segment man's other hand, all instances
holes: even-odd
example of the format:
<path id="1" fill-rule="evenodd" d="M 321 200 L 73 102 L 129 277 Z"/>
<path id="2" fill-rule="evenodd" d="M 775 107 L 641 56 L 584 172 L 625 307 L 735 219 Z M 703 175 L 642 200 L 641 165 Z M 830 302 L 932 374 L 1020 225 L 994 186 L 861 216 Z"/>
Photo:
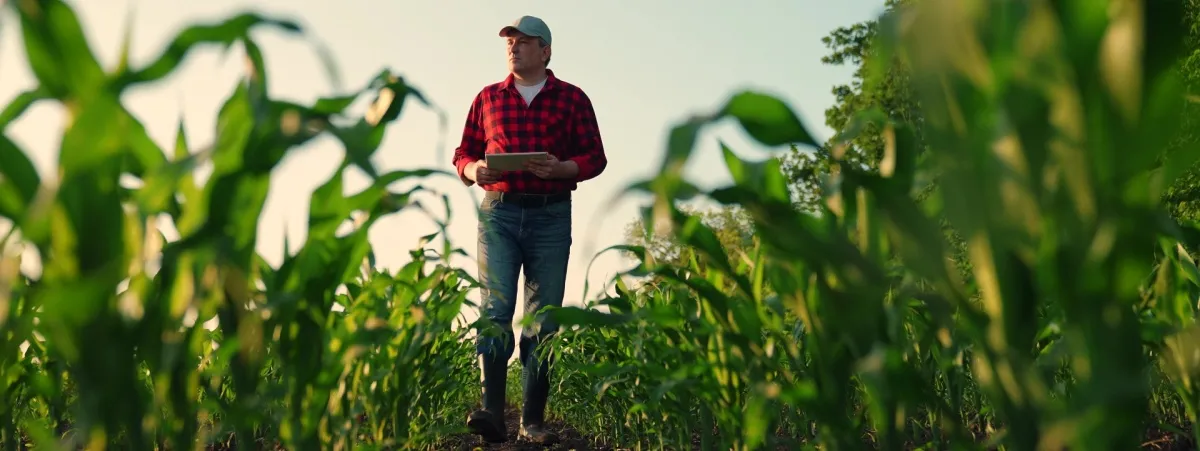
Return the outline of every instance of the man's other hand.
<path id="1" fill-rule="evenodd" d="M 501 171 L 492 170 L 488 168 L 485 160 L 477 160 L 466 167 L 465 175 L 471 180 L 481 185 L 487 185 L 497 183 L 501 175 Z"/>
<path id="2" fill-rule="evenodd" d="M 537 176 L 543 179 L 547 179 L 562 178 L 562 166 L 561 161 L 557 159 L 554 155 L 549 154 L 544 158 L 540 159 L 530 160 L 525 163 L 525 168 Z"/>

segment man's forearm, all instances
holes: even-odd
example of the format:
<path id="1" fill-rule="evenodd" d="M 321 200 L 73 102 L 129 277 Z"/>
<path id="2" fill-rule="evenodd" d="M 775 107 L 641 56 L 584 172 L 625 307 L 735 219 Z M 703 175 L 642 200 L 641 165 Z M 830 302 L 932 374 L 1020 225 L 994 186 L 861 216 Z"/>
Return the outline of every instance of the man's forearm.
<path id="1" fill-rule="evenodd" d="M 474 166 L 475 162 L 483 158 L 486 146 L 486 134 L 482 125 L 482 113 L 484 109 L 482 91 L 475 98 L 468 111 L 462 134 L 461 141 L 455 152 L 452 160 L 456 166 L 461 180 L 467 187 L 475 183 L 475 177 L 473 173 L 468 171 Z"/>
<path id="2" fill-rule="evenodd" d="M 568 160 L 572 165 L 574 169 L 571 178 L 579 182 L 593 178 L 603 171 L 607 165 L 607 161 L 602 148 L 596 148 L 587 154 L 574 157 Z"/>
<path id="3" fill-rule="evenodd" d="M 476 164 L 478 160 L 468 157 L 464 157 L 457 162 L 457 163 L 460 180 L 467 186 L 471 186 L 476 182 L 473 170 L 473 166 Z"/>
<path id="4" fill-rule="evenodd" d="M 579 166 L 574 160 L 561 160 L 559 166 L 559 173 L 556 178 L 563 179 L 573 179 L 577 177 L 579 173 Z"/>
<path id="5" fill-rule="evenodd" d="M 569 160 L 572 167 L 570 178 L 577 182 L 581 182 L 592 179 L 604 171 L 607 161 L 598 123 L 589 98 L 585 95 L 581 94 L 580 103 L 575 108 L 575 112 L 572 116 L 570 126 L 573 131 L 574 138 L 570 145 L 573 149 L 572 156 Z"/>

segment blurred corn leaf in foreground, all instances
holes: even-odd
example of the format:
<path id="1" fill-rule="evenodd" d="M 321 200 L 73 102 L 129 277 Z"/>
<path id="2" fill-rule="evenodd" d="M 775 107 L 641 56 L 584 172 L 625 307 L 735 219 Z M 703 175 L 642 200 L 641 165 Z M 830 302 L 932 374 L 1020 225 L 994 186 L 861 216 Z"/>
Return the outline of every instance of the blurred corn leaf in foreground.
<path id="1" fill-rule="evenodd" d="M 13 223 L 13 239 L 31 243 L 43 265 L 42 276 L 34 279 L 18 274 L 15 254 L 5 253 L 0 268 L 0 362 L 4 369 L 4 448 L 14 449 L 27 440 L 50 447 L 58 436 L 66 447 L 145 449 L 160 445 L 178 449 L 225 445 L 251 448 L 261 438 L 293 449 L 348 448 L 354 443 L 431 443 L 450 424 L 436 413 L 443 404 L 461 404 L 466 389 L 450 383 L 470 364 L 469 351 L 452 325 L 472 281 L 440 263 L 430 272 L 424 250 L 412 253 L 416 270 L 392 274 L 359 270 L 368 253 L 367 232 L 377 219 L 405 208 L 422 189 L 392 192 L 393 182 L 436 175 L 437 171 L 377 173 L 369 160 L 409 96 L 425 103 L 420 93 L 389 71 L 382 71 L 361 90 L 303 104 L 270 98 L 263 54 L 249 33 L 259 27 L 303 35 L 294 22 L 249 13 L 184 29 L 147 66 L 131 67 L 125 55 L 115 72 L 106 72 L 96 59 L 70 6 L 60 1 L 10 2 L 19 18 L 26 58 L 39 83 L 3 110 L 4 127 L 36 101 L 61 102 L 67 115 L 55 180 L 40 180 L 24 152 L 7 137 L 0 137 L 0 216 Z M 181 130 L 169 158 L 119 100 L 124 89 L 168 77 L 195 47 L 240 45 L 250 71 L 220 107 L 214 145 L 195 152 Z M 255 251 L 259 219 L 275 167 L 294 149 L 327 132 L 346 145 L 346 156 L 331 178 L 313 194 L 307 242 L 278 268 L 269 267 Z M 345 193 L 342 174 L 353 163 L 375 179 L 360 193 Z M 353 118 L 346 109 L 364 94 L 378 93 L 369 115 Z M 201 186 L 192 171 L 210 163 L 213 171 Z M 160 228 L 173 226 L 181 238 L 167 242 Z M 414 389 L 423 383 L 440 391 L 422 395 Z M 358 218 L 350 234 L 339 231 Z"/>
<path id="2" fill-rule="evenodd" d="M 895 450 L 916 443 L 971 449 L 990 441 L 1007 449 L 1136 448 L 1142 441 L 1160 373 L 1178 387 L 1191 423 L 1195 421 L 1194 365 L 1186 360 L 1198 347 L 1191 334 L 1198 277 L 1188 249 L 1196 249 L 1196 229 L 1174 222 L 1160 201 L 1165 190 L 1200 157 L 1200 146 L 1172 147 L 1183 130 L 1186 95 L 1180 72 L 1186 29 L 1180 2 L 1130 1 L 919 1 L 898 7 L 880 19 L 868 64 L 875 75 L 902 66 L 920 105 L 919 124 L 865 110 L 855 121 L 883 131 L 885 143 L 878 168 L 841 164 L 824 177 L 827 193 L 819 217 L 796 212 L 777 159 L 753 164 L 724 149 L 734 184 L 704 194 L 750 213 L 761 248 L 721 249 L 698 218 L 680 211 L 674 203 L 701 193 L 680 175 L 702 126 L 731 116 L 759 143 L 817 145 L 786 107 L 761 93 L 739 93 L 715 114 L 698 117 L 672 129 L 662 174 L 629 187 L 656 195 L 644 221 L 647 231 L 666 228 L 691 250 L 693 265 L 680 269 L 644 259 L 646 249 L 628 247 L 646 261 L 631 273 L 656 282 L 634 290 L 622 284 L 615 297 L 598 303 L 624 318 L 614 335 L 579 328 L 560 340 L 561 355 L 599 353 L 614 362 L 567 377 L 604 379 L 593 383 L 604 399 L 637 418 L 635 437 L 667 434 L 667 444 L 686 444 L 710 418 L 719 432 L 699 431 L 704 445 L 749 449 L 811 440 L 836 449 L 857 449 L 865 444 Z M 964 239 L 966 252 L 959 258 L 944 237 L 943 221 Z M 831 144 L 834 160 L 856 136 L 847 133 Z M 957 272 L 957 257 L 971 270 L 965 279 Z M 699 422 L 679 414 L 699 411 Z M 589 317 L 585 322 L 597 326 L 608 321 Z"/>

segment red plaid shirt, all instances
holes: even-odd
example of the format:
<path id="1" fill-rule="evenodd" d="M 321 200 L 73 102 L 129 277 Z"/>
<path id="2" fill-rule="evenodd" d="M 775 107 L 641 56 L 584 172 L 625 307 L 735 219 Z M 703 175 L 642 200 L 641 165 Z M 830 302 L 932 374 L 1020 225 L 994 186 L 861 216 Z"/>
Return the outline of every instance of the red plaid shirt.
<path id="1" fill-rule="evenodd" d="M 578 175 L 572 179 L 543 179 L 528 171 L 509 172 L 502 175 L 498 183 L 481 186 L 484 190 L 493 191 L 547 194 L 574 190 L 579 182 L 594 178 L 605 169 L 607 162 L 595 114 L 590 100 L 580 88 L 556 78 L 551 70 L 547 70 L 547 81 L 528 107 L 514 84 L 514 78 L 511 74 L 503 81 L 485 87 L 475 98 L 467 114 L 461 142 L 453 157 L 453 162 L 462 181 L 469 187 L 474 183 L 465 177 L 464 170 L 467 164 L 484 158 L 484 154 L 546 151 L 562 161 L 575 161 L 579 169 Z"/>

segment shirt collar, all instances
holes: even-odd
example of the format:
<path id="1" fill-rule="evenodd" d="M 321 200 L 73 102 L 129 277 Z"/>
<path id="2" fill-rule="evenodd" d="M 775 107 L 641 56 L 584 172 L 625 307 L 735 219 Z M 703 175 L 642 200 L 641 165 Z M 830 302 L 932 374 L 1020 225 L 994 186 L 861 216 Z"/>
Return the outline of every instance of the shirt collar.
<path id="1" fill-rule="evenodd" d="M 546 68 L 546 78 L 545 83 L 542 89 L 544 91 L 552 90 L 557 87 L 559 81 L 554 74 L 552 70 Z M 516 90 L 515 78 L 513 74 L 510 73 L 503 82 L 502 85 L 504 89 L 512 90 Z"/>

